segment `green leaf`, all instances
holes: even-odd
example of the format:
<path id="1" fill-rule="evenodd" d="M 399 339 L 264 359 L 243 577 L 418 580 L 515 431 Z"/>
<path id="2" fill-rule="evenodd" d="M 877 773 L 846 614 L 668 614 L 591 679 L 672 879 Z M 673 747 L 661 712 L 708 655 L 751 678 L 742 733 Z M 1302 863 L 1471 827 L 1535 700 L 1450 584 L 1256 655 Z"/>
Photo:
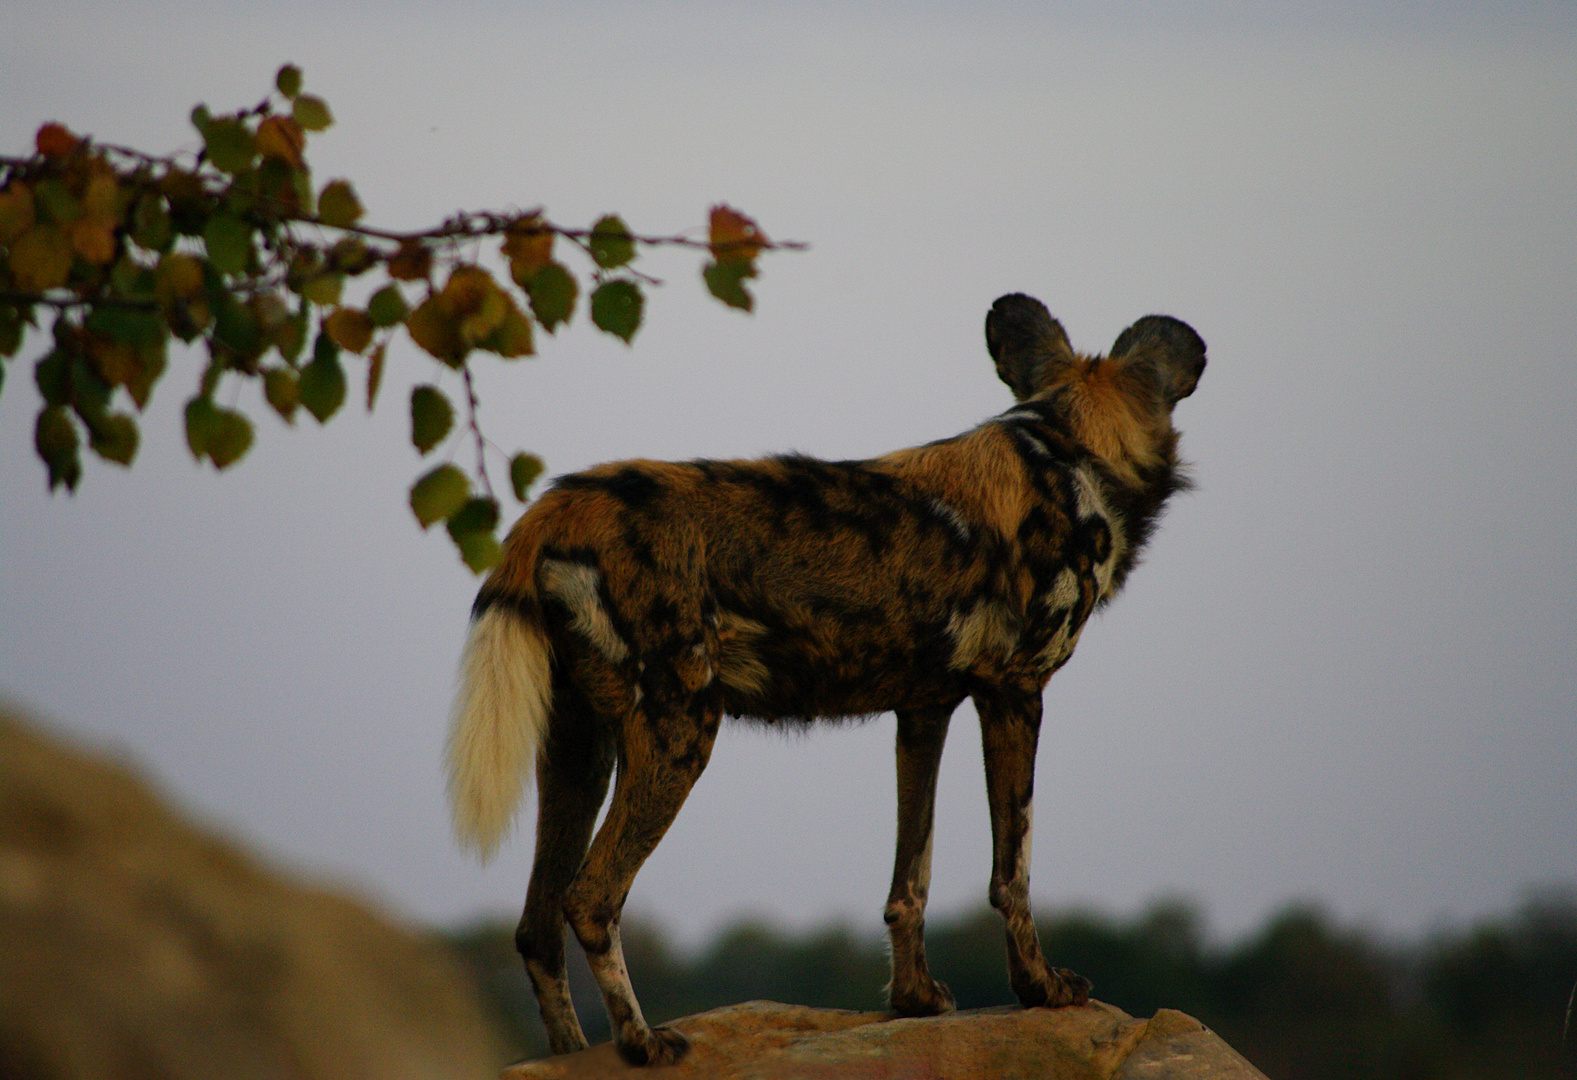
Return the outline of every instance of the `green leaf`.
<path id="1" fill-rule="evenodd" d="M 253 431 L 250 423 L 245 416 L 232 410 L 214 409 L 213 427 L 209 434 L 206 449 L 206 453 L 218 469 L 226 468 L 240 459 L 252 445 Z"/>
<path id="2" fill-rule="evenodd" d="M 447 398 L 435 386 L 421 385 L 413 388 L 411 396 L 412 442 L 422 455 L 427 454 L 446 436 L 453 426 L 454 411 Z"/>
<path id="3" fill-rule="evenodd" d="M 315 348 L 316 358 L 302 369 L 299 378 L 299 401 L 322 425 L 342 406 L 347 392 L 347 379 L 339 360 L 337 348 L 323 349 L 320 344 L 328 339 L 320 334 L 319 347 Z"/>
<path id="4" fill-rule="evenodd" d="M 64 181 L 56 177 L 50 177 L 39 182 L 34 190 L 34 199 L 38 209 L 46 219 L 58 225 L 67 226 L 73 223 L 81 216 L 82 208 L 81 203 Z"/>
<path id="5" fill-rule="evenodd" d="M 410 311 L 399 288 L 391 284 L 375 292 L 369 299 L 366 311 L 375 326 L 381 328 L 389 327 L 404 321 Z"/>
<path id="6" fill-rule="evenodd" d="M 488 497 L 470 497 L 448 519 L 447 528 L 451 536 L 458 543 L 465 534 L 480 532 L 492 534 L 497 527 L 500 514 L 499 505 L 495 499 Z"/>
<path id="7" fill-rule="evenodd" d="M 373 410 L 383 376 L 387 342 L 380 342 L 373 350 L 369 357 L 366 392 L 366 407 L 369 415 Z"/>
<path id="8" fill-rule="evenodd" d="M 58 485 L 63 485 L 70 491 L 74 491 L 81 473 L 78 435 L 68 412 L 63 406 L 53 405 L 45 408 L 39 413 L 35 430 L 35 446 L 48 471 L 48 484 L 51 491 Z"/>
<path id="9" fill-rule="evenodd" d="M 204 228 L 203 237 L 210 264 L 221 273 L 234 275 L 244 273 L 253 258 L 252 228 L 240 218 L 228 213 L 220 212 L 211 217 Z"/>
<path id="10" fill-rule="evenodd" d="M 276 76 L 276 87 L 281 94 L 287 98 L 294 98 L 299 94 L 302 83 L 302 70 L 294 64 L 286 64 L 279 69 Z"/>
<path id="11" fill-rule="evenodd" d="M 124 466 L 129 466 L 138 448 L 139 432 L 134 418 L 124 413 L 111 413 L 97 419 L 90 427 L 90 446 L 100 457 Z"/>
<path id="12" fill-rule="evenodd" d="M 643 310 L 644 298 L 639 288 L 634 282 L 622 278 L 602 283 L 591 296 L 591 315 L 594 324 L 600 329 L 630 343 L 640 324 Z"/>
<path id="13" fill-rule="evenodd" d="M 468 532 L 457 535 L 451 534 L 463 561 L 473 573 L 480 574 L 498 563 L 502 558 L 502 549 L 493 531 L 484 532 Z"/>
<path id="14" fill-rule="evenodd" d="M 66 355 L 57 350 L 52 350 L 38 361 L 35 367 L 35 381 L 42 398 L 49 406 L 63 406 L 69 404 L 71 395 Z"/>
<path id="15" fill-rule="evenodd" d="M 318 217 L 327 225 L 338 227 L 346 227 L 354 224 L 364 214 L 364 209 L 348 180 L 339 179 L 331 181 L 325 185 L 318 199 Z"/>
<path id="16" fill-rule="evenodd" d="M 227 117 L 211 121 L 202 128 L 208 160 L 219 170 L 232 175 L 237 175 L 251 168 L 257 154 L 256 141 L 252 132 L 237 118 Z"/>
<path id="17" fill-rule="evenodd" d="M 291 116 L 302 129 L 309 131 L 321 131 L 330 126 L 333 121 L 328 106 L 321 98 L 311 95 L 300 95 L 295 97 Z"/>
<path id="18" fill-rule="evenodd" d="M 201 396 L 190 399 L 185 408 L 184 418 L 187 443 L 194 457 L 200 459 L 207 455 L 210 441 L 218 425 L 218 411 L 209 398 Z"/>
<path id="19" fill-rule="evenodd" d="M 587 241 L 593 260 L 603 269 L 613 269 L 629 263 L 635 257 L 635 244 L 627 227 L 617 215 L 606 215 L 595 223 Z"/>
<path id="20" fill-rule="evenodd" d="M 519 502 L 526 502 L 526 493 L 534 481 L 540 476 L 544 469 L 544 465 L 541 459 L 535 455 L 525 452 L 519 452 L 512 457 L 510 463 L 510 477 L 515 496 Z"/>
<path id="21" fill-rule="evenodd" d="M 464 473 L 452 464 L 443 464 L 435 468 L 417 480 L 410 491 L 410 505 L 421 527 L 425 529 L 436 521 L 446 519 L 458 511 L 465 502 L 469 492 L 469 482 Z"/>
<path id="22" fill-rule="evenodd" d="M 309 321 L 304 311 L 290 315 L 275 331 L 272 340 L 282 358 L 293 365 L 304 349 L 309 327 Z"/>
<path id="23" fill-rule="evenodd" d="M 239 300 L 233 293 L 223 291 L 218 294 L 214 317 L 214 327 L 211 341 L 219 350 L 228 366 L 251 373 L 256 371 L 255 361 L 268 346 L 253 310 Z"/>
<path id="24" fill-rule="evenodd" d="M 344 276 L 336 273 L 318 273 L 304 280 L 299 290 L 300 295 L 309 302 L 322 306 L 332 306 L 339 303 L 343 288 Z"/>
<path id="25" fill-rule="evenodd" d="M 167 363 L 166 347 L 167 341 L 162 332 L 158 341 L 138 348 L 140 365 L 133 377 L 125 386 L 138 410 L 145 410 L 153 386 L 165 370 Z"/>
<path id="26" fill-rule="evenodd" d="M 703 277 L 709 290 L 717 299 L 730 306 L 749 312 L 753 310 L 753 296 L 744 288 L 743 281 L 756 277 L 756 269 L 753 263 L 735 260 L 708 263 L 703 270 Z"/>
<path id="27" fill-rule="evenodd" d="M 79 354 L 71 357 L 68 367 L 71 391 L 71 403 L 79 415 L 85 420 L 91 420 L 101 416 L 106 412 L 113 389 L 93 369 L 85 356 Z"/>
<path id="28" fill-rule="evenodd" d="M 542 266 L 523 285 L 527 293 L 532 311 L 544 329 L 552 333 L 559 324 L 567 322 L 571 317 L 579 292 L 579 286 L 573 275 L 561 264 L 555 261 Z"/>
<path id="29" fill-rule="evenodd" d="M 300 403 L 299 377 L 296 372 L 286 367 L 269 367 L 262 372 L 264 395 L 270 406 L 288 423 L 293 423 L 294 412 Z"/>
<path id="30" fill-rule="evenodd" d="M 91 333 L 109 338 L 114 341 L 140 348 L 162 343 L 165 339 L 167 331 L 158 312 L 114 305 L 93 308 L 84 325 Z"/>
<path id="31" fill-rule="evenodd" d="M 479 343 L 480 347 L 494 352 L 504 358 L 515 358 L 534 354 L 532 327 L 529 317 L 515 305 L 513 301 L 506 298 L 507 305 L 502 322 L 495 330 Z"/>
<path id="32" fill-rule="evenodd" d="M 169 213 L 163 198 L 152 192 L 146 192 L 138 200 L 133 210 L 131 236 L 137 244 L 148 251 L 162 252 L 168 249 L 174 238 L 174 232 Z"/>
<path id="33" fill-rule="evenodd" d="M 32 321 L 32 309 L 28 307 L 19 307 L 7 304 L 0 306 L 0 357 L 8 357 L 14 355 L 19 349 L 25 334 L 25 326 Z"/>

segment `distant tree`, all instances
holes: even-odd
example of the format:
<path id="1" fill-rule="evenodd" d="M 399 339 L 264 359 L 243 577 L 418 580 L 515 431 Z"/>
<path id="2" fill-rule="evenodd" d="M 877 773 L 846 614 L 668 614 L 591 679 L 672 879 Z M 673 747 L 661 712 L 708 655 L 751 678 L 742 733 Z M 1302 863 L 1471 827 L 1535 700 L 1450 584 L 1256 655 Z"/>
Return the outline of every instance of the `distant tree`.
<path id="1" fill-rule="evenodd" d="M 365 403 L 370 412 L 380 393 L 389 346 L 399 329 L 459 377 L 459 413 L 446 390 L 425 381 L 410 388 L 411 438 L 424 456 L 457 436 L 474 444 L 476 463 L 467 471 L 446 460 L 417 478 L 410 490 L 410 506 L 422 528 L 443 520 L 465 563 L 478 573 L 497 561 L 500 507 L 489 473 L 489 451 L 506 459 L 510 491 L 521 502 L 543 464 L 531 453 L 504 454 L 486 439 L 478 422 L 472 363 L 479 352 L 509 359 L 534 353 L 538 328 L 550 334 L 571 319 L 584 291 L 592 324 L 629 344 L 642 322 L 646 287 L 657 283 L 631 266 L 641 246 L 695 247 L 711 256 L 701 273 L 712 296 L 748 312 L 759 252 L 803 245 L 771 243 L 750 218 L 724 205 L 711 209 L 706 238 L 637 235 L 612 213 L 581 229 L 558 226 L 538 211 L 458 213 L 434 228 L 402 233 L 364 225 L 362 203 L 346 178 L 315 186 L 305 155 L 307 136 L 331 126 L 331 111 L 321 98 L 302 92 L 302 72 L 289 64 L 278 71 L 274 91 L 252 108 L 216 116 L 199 104 L 190 116 L 202 142 L 196 152 L 159 156 L 82 137 L 55 122 L 40 127 L 31 157 L 0 157 L 0 359 L 14 356 L 42 310 L 53 310 L 52 346 L 34 368 L 42 403 L 34 438 L 51 487 L 74 491 L 81 474 L 81 441 L 104 460 L 129 466 L 141 441 L 137 417 L 165 369 L 170 339 L 205 345 L 209 359 L 185 408 L 185 435 L 192 454 L 223 470 L 243 457 L 253 441 L 252 422 L 217 393 L 226 377 L 260 382 L 264 401 L 289 424 L 302 409 L 321 424 L 337 413 L 349 395 L 343 353 L 365 357 Z M 477 260 L 482 239 L 497 239 L 516 289 L 510 290 Z M 555 253 L 560 239 L 587 264 L 579 277 Z"/>
<path id="2" fill-rule="evenodd" d="M 1530 895 L 1510 921 L 1482 921 L 1465 934 L 1441 935 L 1427 947 L 1423 967 L 1422 988 L 1454 1046 L 1454 1058 L 1462 1063 L 1464 1076 L 1546 1077 L 1577 1080 L 1577 1033 L 1570 1010 L 1577 991 L 1577 890 L 1552 889 Z"/>
<path id="3" fill-rule="evenodd" d="M 1470 930 L 1443 932 L 1426 944 L 1384 948 L 1367 931 L 1338 928 L 1321 909 L 1300 904 L 1280 912 L 1258 931 L 1231 945 L 1213 945 L 1205 938 L 1203 914 L 1187 902 L 1163 900 L 1129 921 L 1088 911 L 1063 913 L 1039 923 L 1048 954 L 1093 978 L 1097 997 L 1139 1017 L 1166 1006 L 1198 1017 L 1270 1077 L 1292 1080 L 1572 1080 L 1569 1043 L 1562 1043 L 1564 1015 L 1577 978 L 1577 893 L 1553 890 L 1533 897 L 1509 919 L 1487 920 Z M 721 932 L 691 959 L 674 953 L 657 928 L 635 922 L 625 927 L 627 958 L 647 992 L 652 1017 L 667 1020 L 753 997 L 860 1010 L 883 1008 L 879 988 L 886 971 L 885 941 L 829 926 L 813 935 L 791 936 L 760 922 L 744 922 Z M 932 970 L 949 984 L 961 1009 L 1014 1004 L 1001 976 L 1006 964 L 999 915 L 985 907 L 953 919 L 939 919 L 927 932 Z M 478 927 L 451 938 L 524 1053 L 546 1052 L 532 993 L 514 949 L 512 926 Z M 596 1041 L 608 1037 L 597 989 L 577 950 L 571 950 L 571 983 L 589 1035 Z"/>

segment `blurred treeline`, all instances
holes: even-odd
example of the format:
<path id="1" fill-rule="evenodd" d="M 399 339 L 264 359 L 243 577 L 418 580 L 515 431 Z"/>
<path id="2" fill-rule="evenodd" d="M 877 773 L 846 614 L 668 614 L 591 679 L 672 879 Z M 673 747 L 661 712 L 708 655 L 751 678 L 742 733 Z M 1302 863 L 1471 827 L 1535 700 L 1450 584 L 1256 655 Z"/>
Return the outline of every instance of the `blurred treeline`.
<path id="1" fill-rule="evenodd" d="M 1096 996 L 1142 1018 L 1165 1006 L 1199 1018 L 1274 1080 L 1577 1080 L 1576 1031 L 1562 1035 L 1577 974 L 1577 891 L 1551 891 L 1531 896 L 1511 915 L 1406 943 L 1387 942 L 1361 929 L 1339 926 L 1317 906 L 1290 906 L 1257 931 L 1231 944 L 1212 944 L 1200 909 L 1184 901 L 1162 901 L 1129 921 L 1081 911 L 1044 920 L 1039 927 L 1048 957 L 1093 979 Z M 646 1015 L 655 1023 L 751 998 L 863 1010 L 882 1009 L 888 958 L 882 934 L 835 927 L 796 937 L 761 923 L 736 924 L 694 955 L 682 955 L 651 925 L 630 921 L 622 931 L 627 960 Z M 926 933 L 931 970 L 950 986 L 961 1009 L 1010 1004 L 1001 921 L 989 908 L 965 917 L 931 922 Z M 489 925 L 447 935 L 496 1009 L 501 1027 L 523 1058 L 547 1051 L 534 999 L 513 946 L 513 926 Z M 606 1018 L 572 937 L 569 949 L 577 1009 L 593 1043 L 607 1039 Z"/>

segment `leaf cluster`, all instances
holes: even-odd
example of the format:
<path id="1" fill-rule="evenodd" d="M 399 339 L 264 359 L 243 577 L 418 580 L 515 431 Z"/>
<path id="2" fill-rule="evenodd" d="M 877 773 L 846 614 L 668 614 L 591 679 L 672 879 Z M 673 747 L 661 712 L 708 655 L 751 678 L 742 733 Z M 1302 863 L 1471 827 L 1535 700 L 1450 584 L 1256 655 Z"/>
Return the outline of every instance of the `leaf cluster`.
<path id="1" fill-rule="evenodd" d="M 411 388 L 411 441 L 424 457 L 468 431 L 477 451 L 473 472 L 445 460 L 416 479 L 408 498 L 422 528 L 443 520 L 466 565 L 479 572 L 497 561 L 500 508 L 488 474 L 489 443 L 478 424 L 471 366 L 481 354 L 510 360 L 535 354 L 538 330 L 551 334 L 572 319 L 583 297 L 593 326 L 630 344 L 641 325 L 650 278 L 631 267 L 643 245 L 688 246 L 711 254 L 701 274 L 710 292 L 727 305 L 749 311 L 753 300 L 744 287 L 762 250 L 800 245 L 771 243 L 750 218 L 724 205 L 712 209 L 708 239 L 636 236 L 618 215 L 605 215 L 584 230 L 556 226 L 539 212 L 461 212 L 433 229 L 402 233 L 365 226 L 363 204 L 347 178 L 316 183 L 306 157 L 307 139 L 334 123 L 326 101 L 304 92 L 301 71 L 287 64 L 267 97 L 254 107 L 216 116 L 202 104 L 190 113 L 201 147 L 163 157 L 96 142 L 54 122 L 39 128 L 31 156 L 0 159 L 0 360 L 14 357 L 43 312 L 54 311 L 49 348 L 33 369 L 42 400 L 34 440 L 51 490 L 80 483 L 82 443 L 105 460 L 129 466 L 141 440 L 138 419 L 167 366 L 170 340 L 205 348 L 207 360 L 184 412 L 186 441 L 194 457 L 223 470 L 242 458 L 255 440 L 252 421 L 238 405 L 241 385 L 255 381 L 267 406 L 288 424 L 303 410 L 322 425 L 341 410 L 349 393 L 348 355 L 360 358 L 366 408 L 372 411 L 383 381 L 389 347 L 401 330 L 437 362 L 435 377 Z M 521 502 L 543 466 L 534 454 L 507 454 L 511 493 Z M 502 282 L 480 260 L 483 240 L 495 240 L 511 280 Z M 466 395 L 458 411 L 439 382 L 459 379 Z M 561 245 L 585 265 L 579 276 L 558 254 Z"/>

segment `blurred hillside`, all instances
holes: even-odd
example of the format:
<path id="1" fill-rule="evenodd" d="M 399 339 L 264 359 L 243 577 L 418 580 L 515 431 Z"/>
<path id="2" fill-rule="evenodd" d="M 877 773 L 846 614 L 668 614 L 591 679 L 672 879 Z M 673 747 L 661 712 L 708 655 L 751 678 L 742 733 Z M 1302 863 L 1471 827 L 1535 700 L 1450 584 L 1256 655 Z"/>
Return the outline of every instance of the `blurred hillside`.
<path id="1" fill-rule="evenodd" d="M 1141 1018 L 1167 1007 L 1196 1016 L 1273 1080 L 1574 1080 L 1572 1047 L 1562 1061 L 1562 1027 L 1577 975 L 1577 892 L 1554 890 L 1528 899 L 1521 909 L 1502 919 L 1439 934 L 1428 941 L 1394 944 L 1337 924 L 1315 907 L 1290 907 L 1256 933 L 1226 946 L 1208 942 L 1201 913 L 1182 902 L 1163 902 L 1130 922 L 1077 912 L 1041 922 L 1047 955 L 1093 979 L 1097 997 Z M 738 924 L 691 957 L 681 956 L 651 927 L 633 923 L 622 934 L 631 975 L 647 1016 L 657 1022 L 758 998 L 826 1007 L 880 1009 L 888 970 L 880 930 L 829 928 L 808 936 L 786 936 L 763 924 Z M 931 971 L 950 985 L 961 1009 L 1010 1003 L 1000 917 L 986 908 L 965 918 L 935 921 L 927 930 Z M 449 936 L 492 1001 L 500 1023 L 522 1057 L 546 1052 L 534 1001 L 513 948 L 512 926 L 478 926 Z M 580 953 L 570 946 L 577 1009 L 593 1043 L 607 1037 L 606 1020 Z"/>
<path id="2" fill-rule="evenodd" d="M 340 1080 L 495 1076 L 503 1057 L 474 992 L 451 955 L 431 940 L 402 929 L 358 902 L 294 883 L 227 843 L 183 822 L 129 768 L 77 751 L 0 711 L 0 1077 L 18 1080 L 113 1080 L 127 1077 Z"/>

